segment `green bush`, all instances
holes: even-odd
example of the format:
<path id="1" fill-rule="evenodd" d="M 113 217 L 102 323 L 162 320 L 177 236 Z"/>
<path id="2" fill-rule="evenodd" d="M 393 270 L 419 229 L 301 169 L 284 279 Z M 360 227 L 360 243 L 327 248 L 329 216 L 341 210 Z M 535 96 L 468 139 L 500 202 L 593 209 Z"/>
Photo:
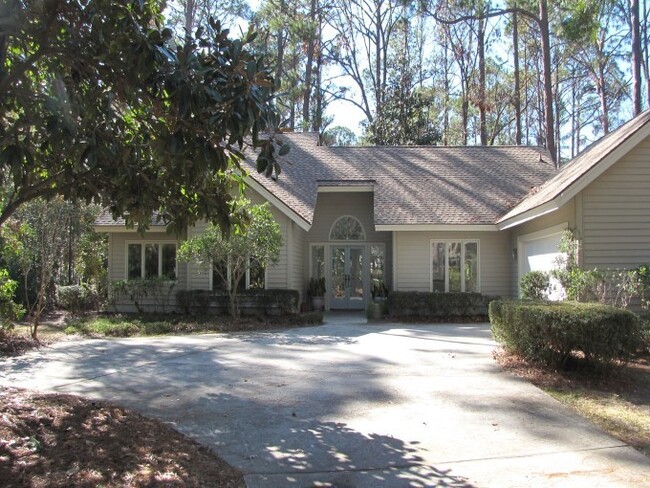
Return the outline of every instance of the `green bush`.
<path id="1" fill-rule="evenodd" d="M 243 290 L 238 293 L 239 307 L 244 315 L 279 315 L 283 316 L 297 313 L 299 305 L 299 292 L 295 290 L 273 289 L 268 290 L 258 289 Z M 225 292 L 214 292 L 207 290 L 181 290 L 176 293 L 177 302 L 186 314 L 195 313 L 202 315 L 212 311 L 219 313 L 228 313 L 229 297 Z"/>
<path id="2" fill-rule="evenodd" d="M 0 269 L 0 329 L 11 329 L 13 326 L 13 321 L 18 320 L 24 315 L 25 311 L 22 306 L 14 302 L 15 292 L 18 286 L 17 281 L 11 279 L 7 270 L 3 269 Z"/>
<path id="3" fill-rule="evenodd" d="M 546 300 L 551 289 L 550 274 L 542 271 L 531 271 L 523 275 L 520 280 L 520 287 L 523 298 L 537 300 Z"/>
<path id="4" fill-rule="evenodd" d="M 566 368 L 571 357 L 577 353 L 582 353 L 586 363 L 610 366 L 617 360 L 626 360 L 639 348 L 641 335 L 640 323 L 636 315 L 629 311 L 599 304 L 570 302 L 547 303 L 519 300 L 498 300 L 490 303 L 489 315 L 495 339 L 511 351 L 534 361 L 557 367 Z"/>
<path id="5" fill-rule="evenodd" d="M 387 303 L 388 313 L 392 318 L 443 320 L 451 320 L 459 318 L 487 318 L 487 305 L 494 298 L 475 293 L 440 293 L 418 292 L 401 292 L 395 291 L 389 293 Z"/>
<path id="6" fill-rule="evenodd" d="M 72 313 L 77 314 L 81 312 L 98 308 L 99 304 L 99 297 L 96 291 L 92 288 L 84 284 L 80 285 L 60 286 L 56 286 L 56 299 L 59 307 Z"/>
<path id="7" fill-rule="evenodd" d="M 176 296 L 177 304 L 182 308 L 184 313 L 187 314 L 196 313 L 202 315 L 208 313 L 213 294 L 211 290 L 178 290 Z"/>

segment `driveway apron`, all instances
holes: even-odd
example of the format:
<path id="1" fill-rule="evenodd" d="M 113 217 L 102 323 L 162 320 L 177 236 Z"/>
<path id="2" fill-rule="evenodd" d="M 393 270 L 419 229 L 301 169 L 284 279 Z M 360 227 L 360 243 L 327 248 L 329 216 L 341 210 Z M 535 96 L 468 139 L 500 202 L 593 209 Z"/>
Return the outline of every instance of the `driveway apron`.
<path id="1" fill-rule="evenodd" d="M 425 325 L 417 324 L 366 324 L 359 316 L 330 316 L 324 326 L 265 332 L 67 342 L 0 362 L 0 384 L 81 395 L 117 403 L 161 420 L 213 449 L 219 456 L 243 471 L 248 487 L 420 487 L 441 486 L 464 487 L 579 486 L 602 487 L 650 487 L 650 459 L 625 444 L 605 434 L 530 384 L 500 370 L 492 361 L 493 343 L 488 324 Z"/>

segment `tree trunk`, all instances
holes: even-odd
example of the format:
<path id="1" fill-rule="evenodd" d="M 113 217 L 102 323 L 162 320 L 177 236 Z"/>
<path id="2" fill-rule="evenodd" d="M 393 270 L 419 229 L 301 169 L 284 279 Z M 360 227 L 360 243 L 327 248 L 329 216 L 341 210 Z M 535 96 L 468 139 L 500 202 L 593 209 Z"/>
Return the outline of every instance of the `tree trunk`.
<path id="1" fill-rule="evenodd" d="M 520 81 L 519 56 L 518 18 L 516 12 L 512 13 L 513 32 L 512 36 L 513 48 L 514 80 L 514 98 L 513 102 L 515 111 L 515 141 L 516 145 L 522 145 L 522 139 L 521 108 Z"/>
<path id="2" fill-rule="evenodd" d="M 635 116 L 641 113 L 642 109 L 641 96 L 641 41 L 639 29 L 640 25 L 639 4 L 639 0 L 630 0 L 631 27 L 632 59 L 632 67 L 633 81 L 632 85 L 633 93 L 633 107 Z"/>
<path id="3" fill-rule="evenodd" d="M 277 37 L 277 61 L 275 80 L 276 86 L 281 86 L 281 84 L 283 73 L 285 38 L 284 28 L 282 24 L 281 24 L 278 30 Z M 285 9 L 285 1 L 281 0 L 279 6 L 280 13 L 283 13 Z"/>
<path id="4" fill-rule="evenodd" d="M 546 147 L 557 166 L 556 148 L 554 132 L 555 132 L 553 107 L 553 99 L 551 65 L 550 34 L 548 11 L 548 4 L 547 0 L 540 0 L 539 5 L 539 10 L 540 28 L 542 52 L 543 74 L 544 100 L 544 123 L 546 143 Z"/>
<path id="5" fill-rule="evenodd" d="M 311 25 L 307 41 L 307 55 L 305 73 L 305 85 L 303 97 L 302 118 L 303 130 L 308 131 L 313 125 L 311 119 L 310 106 L 312 91 L 312 65 L 314 56 L 315 46 L 317 39 L 315 35 L 317 31 L 311 31 Z M 310 9 L 310 20 L 312 24 L 316 21 L 317 6 L 317 0 L 311 0 Z"/>
<path id="6" fill-rule="evenodd" d="M 481 16 L 478 21 L 477 43 L 479 63 L 479 109 L 480 131 L 480 144 L 484 146 L 487 145 L 487 132 L 486 109 L 486 103 L 485 96 L 486 92 L 485 53 L 485 20 Z"/>

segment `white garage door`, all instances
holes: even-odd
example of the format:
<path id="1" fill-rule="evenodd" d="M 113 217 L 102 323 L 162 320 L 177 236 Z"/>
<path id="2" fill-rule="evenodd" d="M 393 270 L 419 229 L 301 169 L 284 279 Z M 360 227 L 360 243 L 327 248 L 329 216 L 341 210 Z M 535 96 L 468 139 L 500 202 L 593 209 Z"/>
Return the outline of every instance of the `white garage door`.
<path id="1" fill-rule="evenodd" d="M 537 233 L 533 236 L 520 238 L 520 243 L 519 250 L 520 254 L 519 265 L 519 276 L 531 271 L 550 271 L 557 268 L 557 260 L 561 253 L 557 250 L 562 237 L 562 232 L 554 232 L 550 234 Z M 566 298 L 566 294 L 557 279 L 551 278 L 552 290 L 549 295 L 549 299 L 554 300 L 561 300 Z"/>

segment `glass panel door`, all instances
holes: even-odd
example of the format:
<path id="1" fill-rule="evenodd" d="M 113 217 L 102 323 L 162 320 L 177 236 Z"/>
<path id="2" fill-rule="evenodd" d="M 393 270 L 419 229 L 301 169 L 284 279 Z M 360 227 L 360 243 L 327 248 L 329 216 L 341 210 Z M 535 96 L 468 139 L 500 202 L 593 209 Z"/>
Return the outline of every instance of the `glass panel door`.
<path id="1" fill-rule="evenodd" d="M 346 246 L 331 246 L 331 299 L 330 308 L 346 308 L 346 287 L 347 283 L 346 274 Z"/>
<path id="2" fill-rule="evenodd" d="M 348 250 L 349 261 L 348 259 L 348 308 L 360 309 L 364 308 L 364 247 L 350 247 Z"/>
<path id="3" fill-rule="evenodd" d="M 330 308 L 335 309 L 363 309 L 365 305 L 366 284 L 365 275 L 366 271 L 365 258 L 365 246 L 339 246 L 333 245 L 331 248 L 331 275 Z"/>

